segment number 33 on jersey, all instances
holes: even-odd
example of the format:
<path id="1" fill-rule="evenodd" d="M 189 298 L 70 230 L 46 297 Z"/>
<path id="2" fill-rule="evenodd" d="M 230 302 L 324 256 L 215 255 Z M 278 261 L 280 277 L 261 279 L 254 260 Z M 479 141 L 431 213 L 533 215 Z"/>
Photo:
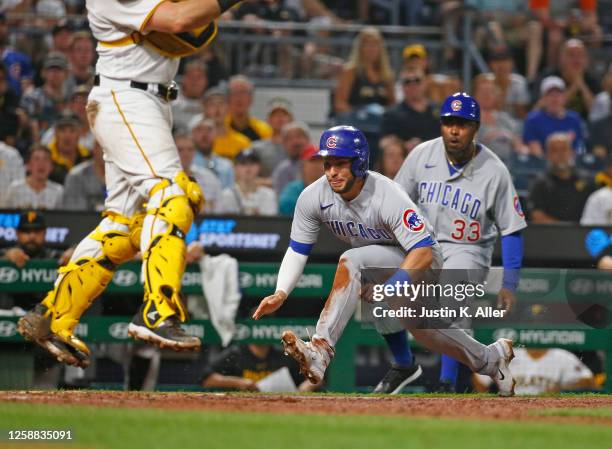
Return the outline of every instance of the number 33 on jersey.
<path id="1" fill-rule="evenodd" d="M 526 227 L 524 215 L 509 172 L 503 162 L 490 150 L 483 145 L 477 144 L 478 151 L 474 158 L 461 168 L 453 167 L 447 160 L 442 137 L 420 144 L 407 157 L 395 180 L 404 187 L 433 227 L 438 241 L 463 244 L 492 245 L 498 234 L 509 235 Z"/>

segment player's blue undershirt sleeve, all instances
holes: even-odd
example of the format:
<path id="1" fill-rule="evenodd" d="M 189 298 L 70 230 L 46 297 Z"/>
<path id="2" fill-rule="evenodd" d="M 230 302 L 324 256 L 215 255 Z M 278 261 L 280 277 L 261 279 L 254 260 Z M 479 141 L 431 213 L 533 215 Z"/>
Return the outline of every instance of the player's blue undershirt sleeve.
<path id="1" fill-rule="evenodd" d="M 307 244 L 298 242 L 292 239 L 290 239 L 289 246 L 291 248 L 297 253 L 308 256 L 311 252 L 314 246 L 314 244 Z"/>
<path id="2" fill-rule="evenodd" d="M 433 240 L 431 236 L 427 236 L 427 237 L 421 240 L 411 247 L 409 251 L 411 251 L 418 248 L 425 247 L 430 247 L 435 245 L 435 241 Z"/>
<path id="3" fill-rule="evenodd" d="M 519 231 L 501 237 L 502 257 L 502 262 L 504 269 L 502 286 L 512 291 L 515 291 L 518 285 L 520 276 L 520 269 L 522 265 L 523 255 L 523 236 L 521 231 Z"/>
<path id="4" fill-rule="evenodd" d="M 385 282 L 385 285 L 395 285 L 398 281 L 402 285 L 408 283 L 408 284 L 413 282 L 409 274 L 408 270 L 400 268 Z M 427 236 L 427 237 L 421 240 L 411 247 L 409 251 L 419 248 L 424 247 L 430 247 L 435 245 L 435 242 L 431 236 Z"/>

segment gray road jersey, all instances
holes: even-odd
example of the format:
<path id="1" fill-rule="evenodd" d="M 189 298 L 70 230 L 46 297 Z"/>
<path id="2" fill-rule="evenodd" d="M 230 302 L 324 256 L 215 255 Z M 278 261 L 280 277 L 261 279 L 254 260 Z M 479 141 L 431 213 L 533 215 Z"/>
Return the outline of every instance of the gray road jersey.
<path id="1" fill-rule="evenodd" d="M 434 239 L 432 229 L 423 219 L 419 211 L 413 202 L 397 183 L 382 175 L 375 172 L 369 172 L 362 190 L 354 200 L 348 202 L 332 191 L 324 175 L 304 190 L 298 199 L 294 215 L 291 232 L 291 239 L 302 244 L 312 244 L 316 242 L 319 230 L 323 223 L 336 237 L 354 247 L 361 247 L 371 245 L 387 245 L 398 246 L 407 251 L 422 240 L 429 238 Z"/>
<path id="2" fill-rule="evenodd" d="M 489 149 L 483 145 L 479 145 L 480 150 L 473 160 L 452 176 L 441 137 L 420 144 L 408 155 L 395 179 L 415 201 L 435 230 L 438 241 L 443 245 L 447 243 L 478 245 L 483 247 L 483 251 L 490 251 L 499 232 L 503 236 L 525 228 L 526 224 L 519 200 L 508 170 L 501 160 Z"/>

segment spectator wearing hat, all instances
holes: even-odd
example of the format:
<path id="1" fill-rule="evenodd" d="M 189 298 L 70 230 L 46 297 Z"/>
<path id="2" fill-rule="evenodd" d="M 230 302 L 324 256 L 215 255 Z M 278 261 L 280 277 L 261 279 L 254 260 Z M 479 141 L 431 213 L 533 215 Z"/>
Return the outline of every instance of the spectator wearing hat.
<path id="1" fill-rule="evenodd" d="M 282 191 L 279 197 L 279 211 L 281 215 L 293 216 L 298 198 L 303 190 L 308 186 L 324 175 L 322 159 L 317 154 L 318 150 L 316 146 L 310 144 L 303 152 L 300 156 L 300 167 L 301 179 L 296 180 L 288 183 Z"/>
<path id="2" fill-rule="evenodd" d="M 0 259 L 8 260 L 18 267 L 22 267 L 31 259 L 56 259 L 61 258 L 63 263 L 69 259 L 62 257 L 63 252 L 59 250 L 48 248 L 45 244 L 45 238 L 47 227 L 44 215 L 40 212 L 29 210 L 20 214 L 19 223 L 16 230 L 17 242 L 16 246 L 6 249 L 0 250 Z M 34 305 L 39 299 L 29 305 L 19 305 L 23 308 L 26 309 Z"/>
<path id="3" fill-rule="evenodd" d="M 24 84 L 30 84 L 34 75 L 31 58 L 23 53 L 17 51 L 9 45 L 9 29 L 5 14 L 0 12 L 0 61 L 6 69 L 6 79 L 12 89 L 16 94 L 18 98 L 22 96 L 22 89 Z"/>
<path id="4" fill-rule="evenodd" d="M 421 142 L 436 138 L 439 134 L 440 125 L 436 106 L 427 98 L 425 87 L 425 74 L 421 68 L 406 68 L 401 71 L 400 78 L 404 95 L 403 101 L 387 110 L 382 118 L 380 129 L 381 138 L 386 136 L 393 135 L 401 139 L 408 152 Z"/>
<path id="5" fill-rule="evenodd" d="M 446 97 L 453 93 L 461 90 L 461 81 L 455 76 L 438 73 L 430 73 L 428 53 L 425 47 L 420 43 L 407 45 L 402 52 L 402 70 L 409 69 L 422 70 L 425 74 L 425 85 L 426 95 L 433 103 L 438 104 L 442 103 Z M 399 105 L 404 99 L 404 91 L 400 76 L 395 89 L 396 101 Z"/>
<path id="6" fill-rule="evenodd" d="M 67 173 L 76 165 L 91 157 L 90 151 L 86 147 L 79 143 L 80 137 L 81 122 L 77 116 L 69 111 L 65 111 L 61 116 L 56 123 L 54 137 L 48 146 L 53 162 L 53 170 L 50 176 L 50 180 L 63 184 Z"/>
<path id="7" fill-rule="evenodd" d="M 48 55 L 43 64 L 42 77 L 44 81 L 43 85 L 26 94 L 22 97 L 21 104 L 30 118 L 30 126 L 33 137 L 35 141 L 39 140 L 42 133 L 52 125 L 59 116 L 66 99 L 64 86 L 68 73 L 68 63 L 66 58 L 63 54 L 55 52 Z"/>
<path id="8" fill-rule="evenodd" d="M 586 200 L 592 191 L 592 186 L 573 168 L 574 153 L 571 146 L 572 138 L 568 133 L 556 132 L 547 137 L 546 146 L 546 157 L 548 162 L 549 170 L 535 181 L 529 192 L 528 199 L 528 205 L 531 221 L 535 223 L 552 223 L 561 221 L 579 223 Z"/>
<path id="9" fill-rule="evenodd" d="M 68 114 L 72 114 L 78 118 L 79 124 L 79 144 L 92 152 L 95 140 L 88 121 L 86 108 L 90 87 L 85 85 L 79 85 L 72 93 L 66 107 L 62 112 L 62 116 Z M 45 132 L 41 138 L 41 144 L 49 146 L 55 138 L 56 130 L 55 124 Z"/>
<path id="10" fill-rule="evenodd" d="M 255 141 L 270 138 L 272 134 L 272 130 L 267 123 L 251 115 L 250 110 L 253 100 L 254 85 L 245 75 L 236 75 L 230 78 L 228 85 L 228 94 L 227 98 L 228 110 L 226 121 L 230 128 L 244 135 L 251 141 Z M 236 153 L 232 155 L 222 154 L 233 159 Z"/>
<path id="11" fill-rule="evenodd" d="M 217 155 L 233 160 L 238 153 L 250 147 L 252 141 L 243 134 L 230 127 L 227 117 L 228 106 L 227 93 L 225 89 L 219 87 L 215 87 L 205 91 L 203 104 L 204 112 L 203 116 L 208 119 L 212 119 L 215 125 L 212 150 Z"/>
<path id="12" fill-rule="evenodd" d="M 487 54 L 487 62 L 494 76 L 494 81 L 501 92 L 501 101 L 500 108 L 511 116 L 516 119 L 523 119 L 527 113 L 530 97 L 526 78 L 514 71 L 514 61 L 512 53 L 509 47 L 505 46 L 498 46 L 490 49 Z"/>
<path id="13" fill-rule="evenodd" d="M 190 121 L 196 116 L 203 114 L 202 98 L 208 86 L 207 69 L 203 61 L 197 59 L 186 62 L 181 79 L 181 87 L 177 99 L 171 103 L 173 118 L 174 128 L 186 130 L 189 126 Z"/>
<path id="14" fill-rule="evenodd" d="M 25 169 L 22 157 L 16 149 L 0 141 L 0 208 L 4 208 L 8 207 L 6 193 L 11 184 L 16 181 L 23 182 L 25 178 Z"/>
<path id="15" fill-rule="evenodd" d="M 103 158 L 103 151 L 101 146 L 96 141 L 93 147 L 92 158 L 84 161 L 74 166 L 67 174 L 64 183 L 64 187 L 62 199 L 62 208 L 68 210 L 96 211 L 100 212 L 104 210 L 104 202 L 106 197 L 105 174 L 105 164 Z"/>
<path id="16" fill-rule="evenodd" d="M 290 182 L 298 179 L 300 170 L 299 161 L 300 156 L 310 144 L 310 131 L 306 123 L 299 121 L 294 121 L 285 125 L 282 129 L 281 134 L 283 147 L 286 157 L 273 171 L 271 176 L 273 188 L 278 196 L 286 185 Z"/>
<path id="17" fill-rule="evenodd" d="M 541 96 L 539 102 L 542 107 L 529 113 L 524 123 L 523 140 L 528 147 L 530 153 L 538 157 L 543 157 L 548 137 L 555 132 L 564 132 L 570 136 L 572 146 L 577 153 L 583 152 L 585 147 L 583 128 L 580 117 L 576 112 L 566 109 L 566 84 L 561 78 L 554 76 L 549 76 L 542 81 L 540 89 Z"/>
<path id="18" fill-rule="evenodd" d="M 595 182 L 603 186 L 591 194 L 588 198 L 580 220 L 580 225 L 605 226 L 612 226 L 612 155 L 607 158 L 605 168 L 602 172 L 598 173 Z"/>
<path id="19" fill-rule="evenodd" d="M 73 248 L 63 251 L 48 247 L 45 242 L 47 226 L 44 215 L 40 212 L 29 210 L 20 214 L 16 233 L 17 241 L 15 246 L 0 250 L 0 259 L 7 260 L 22 269 L 32 259 L 46 260 L 57 260 L 59 265 L 64 265 L 69 261 Z M 57 361 L 47 353 L 39 348 L 34 350 L 34 370 L 32 382 L 34 389 L 56 389 L 61 375 Z M 12 309 L 16 307 L 27 310 L 44 299 L 46 293 L 41 291 L 29 292 L 0 293 L 0 309 Z"/>
<path id="20" fill-rule="evenodd" d="M 278 209 L 277 197 L 274 191 L 270 187 L 261 186 L 258 182 L 260 167 L 260 159 L 255 151 L 248 149 L 238 154 L 234 161 L 234 165 L 236 181 L 233 187 L 224 189 L 221 196 L 221 200 L 223 213 L 254 216 L 260 215 L 265 216 L 277 215 Z"/>
<path id="21" fill-rule="evenodd" d="M 274 98 L 269 101 L 267 111 L 267 121 L 273 132 L 270 138 L 257 141 L 253 143 L 251 148 L 257 152 L 261 160 L 261 177 L 266 178 L 270 177 L 273 171 L 287 156 L 283 148 L 282 139 L 282 128 L 293 120 L 292 104 L 284 98 Z"/>
<path id="22" fill-rule="evenodd" d="M 193 126 L 191 133 L 192 139 L 195 145 L 196 152 L 193 161 L 192 166 L 202 167 L 210 170 L 215 173 L 221 184 L 222 188 L 227 188 L 234 185 L 234 170 L 232 162 L 228 159 L 217 155 L 213 152 L 213 146 L 215 141 L 216 127 L 214 120 L 199 118 Z"/>
<path id="23" fill-rule="evenodd" d="M 6 191 L 5 197 L 5 203 L 7 208 L 26 209 L 30 208 L 39 209 L 53 209 L 57 208 L 61 205 L 61 201 L 63 189 L 61 185 L 49 180 L 49 176 L 53 169 L 53 164 L 49 150 L 45 147 L 39 144 L 34 144 L 28 153 L 26 160 L 27 177 L 25 179 L 13 181 Z"/>
<path id="24" fill-rule="evenodd" d="M 95 53 L 93 37 L 89 31 L 78 31 L 73 34 L 69 52 L 70 70 L 65 86 L 67 94 L 71 95 L 77 87 L 82 86 L 89 88 L 93 85 Z"/>
<path id="25" fill-rule="evenodd" d="M 195 165 L 193 162 L 196 151 L 195 145 L 190 134 L 182 131 L 179 131 L 174 134 L 174 140 L 176 145 L 183 169 L 187 174 L 195 179 L 204 193 L 205 201 L 202 213 L 219 213 L 221 206 L 221 196 L 222 186 L 216 174 L 208 168 Z"/>

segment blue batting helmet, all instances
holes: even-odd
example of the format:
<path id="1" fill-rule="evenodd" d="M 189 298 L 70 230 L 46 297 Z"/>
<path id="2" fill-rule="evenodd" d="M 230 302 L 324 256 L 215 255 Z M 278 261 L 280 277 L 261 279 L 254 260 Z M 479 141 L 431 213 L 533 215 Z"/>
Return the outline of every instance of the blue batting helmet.
<path id="1" fill-rule="evenodd" d="M 346 157 L 353 159 L 351 170 L 355 177 L 365 178 L 368 169 L 369 161 L 369 147 L 364 134 L 357 128 L 350 126 L 336 126 L 327 130 L 321 135 L 318 155 L 323 157 L 327 156 Z"/>
<path id="2" fill-rule="evenodd" d="M 459 117 L 471 121 L 480 122 L 480 106 L 474 98 L 463 92 L 457 92 L 447 97 L 442 106 L 440 112 L 440 118 L 449 117 Z"/>

